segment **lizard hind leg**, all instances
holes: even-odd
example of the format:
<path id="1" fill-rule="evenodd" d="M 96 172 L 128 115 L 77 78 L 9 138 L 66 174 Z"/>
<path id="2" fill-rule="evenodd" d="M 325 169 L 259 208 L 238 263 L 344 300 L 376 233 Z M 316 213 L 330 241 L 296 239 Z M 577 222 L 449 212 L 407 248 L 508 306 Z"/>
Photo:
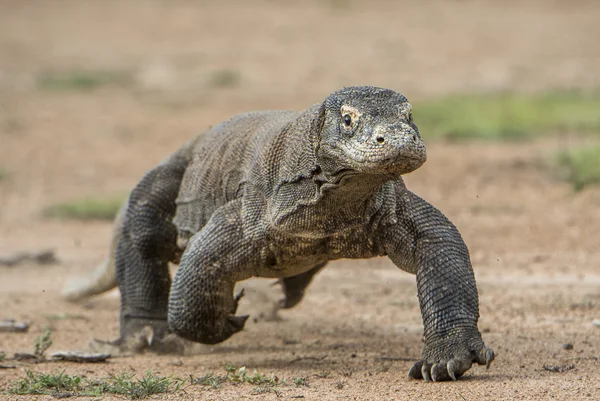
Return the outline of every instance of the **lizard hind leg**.
<path id="1" fill-rule="evenodd" d="M 152 334 L 149 339 L 147 348 L 162 352 L 162 340 L 166 338 L 170 331 L 167 322 L 167 311 L 171 280 L 168 267 L 168 263 L 177 259 L 180 252 L 177 246 L 177 231 L 171 220 L 175 212 L 175 201 L 186 165 L 185 161 L 175 157 L 147 173 L 131 193 L 116 252 L 115 261 L 117 280 L 121 294 L 120 338 L 114 344 L 126 346 L 130 339 L 138 336 L 141 331 L 150 327 Z"/>
<path id="2" fill-rule="evenodd" d="M 297 275 L 280 279 L 279 280 L 284 292 L 284 298 L 278 302 L 277 307 L 281 309 L 288 309 L 295 306 L 303 299 L 306 289 L 314 277 L 326 264 L 325 262 L 314 267 L 307 271 Z"/>

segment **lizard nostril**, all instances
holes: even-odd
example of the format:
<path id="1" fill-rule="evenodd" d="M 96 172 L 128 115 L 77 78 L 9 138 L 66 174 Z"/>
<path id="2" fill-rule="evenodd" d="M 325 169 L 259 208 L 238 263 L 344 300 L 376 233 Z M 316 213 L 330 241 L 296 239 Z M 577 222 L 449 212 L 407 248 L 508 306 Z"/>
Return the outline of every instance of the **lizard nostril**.
<path id="1" fill-rule="evenodd" d="M 381 144 L 385 142 L 385 138 L 382 136 L 377 136 L 376 139 L 377 142 Z"/>

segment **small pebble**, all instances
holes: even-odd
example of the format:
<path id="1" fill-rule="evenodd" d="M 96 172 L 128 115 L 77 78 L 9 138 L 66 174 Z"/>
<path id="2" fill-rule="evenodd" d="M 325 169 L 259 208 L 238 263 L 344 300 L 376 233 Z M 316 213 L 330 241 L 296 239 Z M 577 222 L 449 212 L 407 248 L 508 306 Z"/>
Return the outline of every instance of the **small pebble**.
<path id="1" fill-rule="evenodd" d="M 564 345 L 563 343 L 563 348 L 566 350 L 572 350 L 573 348 L 573 344 L 569 343 L 565 343 Z"/>
<path id="2" fill-rule="evenodd" d="M 597 327 L 600 327 L 600 319 L 597 319 L 593 320 L 592 324 Z"/>

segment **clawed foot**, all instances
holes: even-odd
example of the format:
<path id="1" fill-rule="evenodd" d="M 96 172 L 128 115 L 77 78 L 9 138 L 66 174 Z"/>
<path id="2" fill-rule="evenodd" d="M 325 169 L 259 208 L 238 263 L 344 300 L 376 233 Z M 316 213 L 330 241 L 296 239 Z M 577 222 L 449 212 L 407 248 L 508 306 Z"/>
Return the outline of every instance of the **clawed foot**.
<path id="1" fill-rule="evenodd" d="M 275 305 L 275 309 L 288 309 L 292 308 L 298 304 L 302 300 L 304 296 L 304 286 L 293 285 L 297 283 L 289 280 L 293 279 L 288 278 L 286 283 L 285 279 L 280 279 L 272 284 L 275 285 L 281 285 L 284 293 L 284 297 L 278 301 Z"/>
<path id="2" fill-rule="evenodd" d="M 152 326 L 148 325 L 143 327 L 139 330 L 115 341 L 109 341 L 94 339 L 89 345 L 92 350 L 96 352 L 107 352 L 114 356 L 135 353 L 135 354 L 142 353 L 147 350 L 161 354 L 183 354 L 185 349 L 192 344 L 170 332 L 159 336 Z"/>
<path id="3" fill-rule="evenodd" d="M 481 340 L 477 341 L 471 341 L 467 338 L 458 343 L 455 341 L 443 340 L 431 345 L 426 344 L 423 354 L 423 359 L 415 363 L 410 369 L 408 373 L 408 377 L 414 379 L 422 379 L 426 381 L 439 381 L 456 380 L 462 376 L 466 371 L 470 369 L 473 363 L 484 365 L 488 368 L 495 357 L 493 350 L 486 347 Z M 466 346 L 470 342 L 475 342 L 477 345 L 473 347 Z"/>

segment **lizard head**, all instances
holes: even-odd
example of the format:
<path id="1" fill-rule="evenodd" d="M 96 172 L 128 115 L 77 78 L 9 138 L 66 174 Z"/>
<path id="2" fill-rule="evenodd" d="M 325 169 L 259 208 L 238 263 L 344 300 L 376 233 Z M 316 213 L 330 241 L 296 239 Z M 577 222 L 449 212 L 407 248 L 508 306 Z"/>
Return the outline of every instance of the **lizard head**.
<path id="1" fill-rule="evenodd" d="M 324 170 L 331 174 L 336 174 L 345 172 L 352 173 L 381 174 L 394 177 L 414 171 L 426 161 L 426 149 L 412 117 L 412 107 L 404 96 L 391 90 L 373 87 L 348 87 L 333 93 L 326 99 L 321 108 L 321 126 L 317 154 L 318 162 Z"/>

